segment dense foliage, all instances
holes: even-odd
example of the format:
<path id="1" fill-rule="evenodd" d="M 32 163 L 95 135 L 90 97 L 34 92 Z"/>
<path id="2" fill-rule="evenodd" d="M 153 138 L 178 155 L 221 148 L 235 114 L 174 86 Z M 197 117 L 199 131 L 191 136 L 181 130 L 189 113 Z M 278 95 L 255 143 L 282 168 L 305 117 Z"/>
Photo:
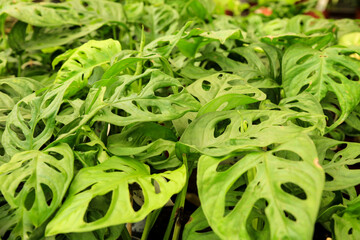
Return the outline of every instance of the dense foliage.
<path id="1" fill-rule="evenodd" d="M 138 222 L 147 217 L 142 239 L 146 239 L 163 206 L 173 205 L 168 227 L 163 233 L 165 239 L 262 239 L 306 239 L 330 237 L 343 240 L 360 238 L 360 198 L 356 189 L 360 182 L 360 142 L 360 100 L 359 23 L 354 20 L 330 20 L 301 15 L 310 10 L 314 1 L 295 4 L 291 1 L 270 3 L 252 8 L 232 1 L 182 0 L 111 1 L 107 0 L 71 0 L 58 3 L 2 0 L 0 4 L 0 138 L 0 239 L 131 239 L 124 224 Z M 197 196 L 201 204 L 185 225 L 181 216 L 189 186 L 196 184 L 188 179 L 196 174 Z M 249 13 L 246 17 L 238 15 L 245 10 Z M 224 9 L 235 16 L 223 15 Z"/>

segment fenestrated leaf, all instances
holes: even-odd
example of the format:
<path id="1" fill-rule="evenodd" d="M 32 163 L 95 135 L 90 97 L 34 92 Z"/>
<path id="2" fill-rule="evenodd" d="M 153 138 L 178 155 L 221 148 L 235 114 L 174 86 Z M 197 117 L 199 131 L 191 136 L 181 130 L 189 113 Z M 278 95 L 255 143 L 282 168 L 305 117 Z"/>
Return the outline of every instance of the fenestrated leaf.
<path id="1" fill-rule="evenodd" d="M 184 90 L 176 93 L 182 86 L 177 80 L 157 70 L 149 70 L 143 74 L 136 76 L 121 75 L 117 81 L 119 86 L 114 91 L 110 98 L 104 100 L 105 107 L 94 117 L 93 121 L 104 121 L 115 125 L 122 126 L 137 122 L 160 121 L 166 121 L 175 119 L 183 116 L 186 112 L 195 111 L 199 108 L 199 103 L 188 93 Z M 130 86 L 133 82 L 150 75 L 150 80 L 143 88 L 140 93 L 129 93 Z M 174 89 L 176 89 L 174 93 L 165 96 L 161 96 L 161 90 Z M 112 112 L 117 109 L 118 114 Z M 126 115 L 119 115 L 123 111 Z"/>
<path id="2" fill-rule="evenodd" d="M 201 116 L 193 121 L 187 128 L 181 137 L 180 141 L 194 148 L 202 153 L 213 156 L 223 156 L 235 151 L 245 150 L 265 147 L 275 141 L 282 141 L 289 140 L 295 137 L 301 132 L 308 132 L 314 130 L 319 122 L 319 118 L 323 118 L 322 114 L 318 116 L 310 114 L 298 112 L 291 110 L 277 111 L 279 110 L 232 110 L 230 111 L 211 112 Z M 309 127 L 305 128 L 296 126 L 298 124 L 295 119 L 300 119 L 309 123 Z"/>
<path id="3" fill-rule="evenodd" d="M 350 54 L 358 51 L 357 49 L 334 47 L 327 48 L 323 51 L 319 51 L 303 45 L 292 45 L 285 53 L 283 59 L 283 87 L 287 96 L 296 96 L 304 89 L 314 95 L 318 101 L 322 100 L 329 92 L 333 92 L 336 96 L 342 111 L 340 116 L 327 130 L 331 130 L 343 122 L 350 113 L 358 104 L 360 100 L 360 87 L 359 83 L 360 73 L 360 62 L 348 56 Z"/>
<path id="4" fill-rule="evenodd" d="M 336 239 L 352 240 L 356 240 L 360 234 L 360 197 L 358 197 L 353 200 L 347 203 L 347 207 L 342 211 L 338 214 L 334 214 L 333 216 L 334 222 L 334 231 Z"/>
<path id="5" fill-rule="evenodd" d="M 340 190 L 358 185 L 360 182 L 360 169 L 352 169 L 348 167 L 360 163 L 360 145 L 359 143 L 339 141 L 333 139 L 322 137 L 324 138 L 313 138 L 316 145 L 319 156 L 319 162 L 328 176 L 325 183 L 325 190 L 329 191 L 333 191 Z"/>
<path id="6" fill-rule="evenodd" d="M 27 50 L 37 50 L 41 49 L 54 47 L 63 45 L 71 42 L 77 39 L 87 35 L 95 31 L 99 28 L 104 25 L 104 22 L 92 22 L 80 27 L 68 26 L 56 28 L 35 28 L 36 34 L 34 34 L 30 40 L 25 42 L 24 47 Z"/>
<path id="7" fill-rule="evenodd" d="M 175 151 L 175 143 L 177 139 L 174 133 L 169 129 L 154 123 L 149 123 L 145 122 L 145 123 L 136 124 L 124 130 L 118 134 L 110 135 L 107 140 L 108 151 L 118 156 L 132 156 L 138 160 L 143 161 L 151 165 L 156 169 L 162 169 L 166 168 L 177 167 L 181 165 L 181 162 L 176 158 Z"/>
<path id="8" fill-rule="evenodd" d="M 6 205 L 0 206 L 0 237 L 4 237 L 5 234 L 9 234 L 7 239 L 12 240 L 18 240 L 16 239 L 24 240 L 29 238 L 31 234 L 34 229 L 33 225 L 29 219 L 28 216 L 24 215 L 25 209 L 12 209 L 8 204 L 4 204 Z"/>
<path id="9" fill-rule="evenodd" d="M 182 238 L 183 237 L 184 240 L 209 240 L 207 239 L 216 240 L 220 240 L 220 238 L 212 231 L 206 218 L 200 206 L 190 217 L 189 221 L 185 226 Z"/>
<path id="10" fill-rule="evenodd" d="M 0 125 L 5 125 L 8 113 L 9 113 L 17 102 L 28 95 L 41 88 L 42 84 L 32 79 L 28 78 L 23 78 L 10 78 L 0 79 Z"/>
<path id="11" fill-rule="evenodd" d="M 46 232 L 46 236 L 67 232 L 81 232 L 94 230 L 109 226 L 130 222 L 136 222 L 141 220 L 153 210 L 157 209 L 165 205 L 171 196 L 181 190 L 185 183 L 186 175 L 186 170 L 184 165 L 177 170 L 156 174 L 150 174 L 150 170 L 148 166 L 136 160 L 126 157 L 113 157 L 98 166 L 81 169 L 70 187 L 67 199 L 57 214 L 47 227 Z M 94 221 L 89 222 L 84 218 L 89 204 L 96 196 L 101 196 L 110 193 L 112 194 L 111 202 L 109 206 L 109 211 L 102 217 Z M 129 185 L 137 183 L 142 190 L 144 197 L 144 203 L 140 209 L 136 212 L 132 207 L 131 200 L 129 196 Z M 159 185 L 160 192 L 156 192 L 154 184 L 155 180 Z"/>
<path id="12" fill-rule="evenodd" d="M 316 149 L 310 138 L 303 134 L 299 134 L 292 139 L 279 139 L 275 137 L 269 140 L 275 146 L 268 150 L 246 151 L 234 156 L 239 160 L 232 159 L 234 155 L 218 158 L 203 155 L 199 160 L 198 167 L 197 182 L 202 209 L 211 227 L 217 235 L 223 239 L 311 239 L 319 205 L 324 182 L 324 172 L 318 164 Z M 225 204 L 232 185 L 236 185 L 233 191 L 238 192 L 238 201 L 233 209 L 228 209 Z M 227 168 L 219 168 L 222 166 Z"/>
<path id="13" fill-rule="evenodd" d="M 35 26 L 46 27 L 55 27 L 64 25 L 68 24 L 72 25 L 76 25 L 80 24 L 81 16 L 76 10 L 72 8 L 71 4 L 67 3 L 56 4 L 50 3 L 39 4 L 37 3 L 27 3 L 21 2 L 16 4 L 5 6 L 2 11 L 17 19 L 21 20 L 21 21 Z"/>
<path id="14" fill-rule="evenodd" d="M 0 189 L 6 200 L 13 209 L 18 208 L 21 214 L 25 215 L 24 220 L 29 220 L 35 226 L 39 226 L 57 209 L 61 202 L 73 177 L 73 155 L 72 151 L 68 145 L 64 144 L 42 151 L 32 150 L 19 153 L 13 156 L 9 162 L 0 166 L 0 178 L 1 184 Z"/>
<path id="15" fill-rule="evenodd" d="M 152 41 L 162 36 L 172 34 L 176 30 L 177 24 L 176 24 L 179 17 L 178 12 L 169 5 L 162 5 L 160 6 L 146 6 L 144 10 L 145 10 L 143 17 L 143 23 L 149 30 L 149 34 L 146 33 L 146 39 Z"/>
<path id="16" fill-rule="evenodd" d="M 60 84 L 68 81 L 72 82 L 70 87 L 66 94 L 68 97 L 74 94 L 85 86 L 95 67 L 110 63 L 110 62 L 121 50 L 120 42 L 110 39 L 107 40 L 99 41 L 92 40 L 88 42 L 76 49 L 62 66 L 57 75 L 55 81 L 56 84 Z"/>
<path id="17" fill-rule="evenodd" d="M 239 95 L 243 95 L 248 96 L 256 100 L 260 101 L 265 99 L 266 95 L 260 90 L 246 83 L 245 79 L 240 76 L 222 73 L 218 73 L 213 75 L 212 75 L 199 79 L 187 87 L 187 90 L 200 101 L 201 104 L 204 105 L 209 102 L 216 98 L 229 94 Z"/>
<path id="18" fill-rule="evenodd" d="M 67 90 L 71 82 L 66 83 L 49 90 L 43 95 L 38 97 L 32 94 L 22 99 L 15 105 L 8 116 L 4 133 L 2 137 L 2 144 L 7 154 L 11 156 L 19 152 L 26 150 L 38 150 L 46 143 L 53 133 L 55 124 L 55 118 L 62 102 L 65 91 Z"/>

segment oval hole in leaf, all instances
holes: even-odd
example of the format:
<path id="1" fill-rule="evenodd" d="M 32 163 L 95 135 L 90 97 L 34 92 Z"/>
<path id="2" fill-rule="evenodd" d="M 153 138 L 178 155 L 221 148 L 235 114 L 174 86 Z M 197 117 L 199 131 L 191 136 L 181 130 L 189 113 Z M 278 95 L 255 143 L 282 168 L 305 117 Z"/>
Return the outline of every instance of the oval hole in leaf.
<path id="1" fill-rule="evenodd" d="M 206 91 L 209 91 L 211 87 L 211 83 L 209 81 L 205 80 L 202 82 L 202 89 Z"/>
<path id="2" fill-rule="evenodd" d="M 22 129 L 13 124 L 10 124 L 10 129 L 15 132 L 19 140 L 24 141 L 26 140 L 25 136 L 22 130 L 20 130 Z"/>
<path id="3" fill-rule="evenodd" d="M 296 63 L 296 64 L 301 65 L 299 64 L 303 64 L 310 59 L 313 55 L 311 54 L 307 54 L 309 55 L 306 55 L 300 58 Z"/>
<path id="4" fill-rule="evenodd" d="M 253 231 L 260 232 L 267 228 L 268 222 L 265 212 L 265 210 L 268 205 L 268 201 L 263 198 L 261 198 L 257 200 L 253 206 L 251 211 L 246 221 L 247 221 L 247 229 L 249 232 Z"/>
<path id="5" fill-rule="evenodd" d="M 234 52 L 230 52 L 228 56 L 226 57 L 231 59 L 232 59 L 232 60 L 246 64 L 248 64 L 248 60 L 247 62 L 246 58 L 239 54 Z"/>
<path id="6" fill-rule="evenodd" d="M 59 173 L 61 173 L 61 171 L 56 167 L 46 162 L 44 163 L 50 168 L 54 170 Z"/>
<path id="7" fill-rule="evenodd" d="M 339 84 L 342 84 L 342 82 L 340 78 L 331 74 L 327 74 L 329 78 L 330 78 L 335 82 Z"/>
<path id="8" fill-rule="evenodd" d="M 112 190 L 104 195 L 95 196 L 90 202 L 86 211 L 84 215 L 84 222 L 89 223 L 94 222 L 104 217 L 108 211 L 110 207 L 112 200 Z"/>
<path id="9" fill-rule="evenodd" d="M 29 178 L 29 176 L 28 176 L 22 180 L 19 184 L 15 190 L 14 194 L 14 198 L 16 198 L 19 193 L 20 193 L 24 186 L 26 182 Z"/>
<path id="10" fill-rule="evenodd" d="M 35 201 L 35 189 L 33 188 L 32 187 L 27 195 L 25 200 L 24 203 L 25 208 L 29 211 L 32 207 Z"/>
<path id="11" fill-rule="evenodd" d="M 221 71 L 222 69 L 219 64 L 213 61 L 208 61 L 205 66 L 205 69 L 208 70 L 213 69 L 217 71 Z"/>
<path id="12" fill-rule="evenodd" d="M 46 198 L 47 205 L 50 206 L 53 199 L 53 193 L 49 186 L 45 184 L 41 183 L 40 185 L 41 185 L 42 190 L 44 194 L 45 200 Z"/>
<path id="13" fill-rule="evenodd" d="M 307 196 L 305 192 L 300 186 L 296 184 L 291 182 L 289 182 L 281 184 L 281 189 L 285 192 L 298 198 L 302 200 L 306 200 L 307 198 Z"/>
<path id="14" fill-rule="evenodd" d="M 219 137 L 221 135 L 225 132 L 227 128 L 230 124 L 231 123 L 231 119 L 227 118 L 225 119 L 220 121 L 215 124 L 214 135 L 215 138 Z"/>
<path id="15" fill-rule="evenodd" d="M 289 150 L 279 150 L 281 151 L 277 151 L 273 152 L 273 154 L 274 156 L 282 158 L 287 160 L 294 161 L 303 161 L 303 158 L 302 160 L 301 156 L 294 152 Z"/>
<path id="16" fill-rule="evenodd" d="M 289 219 L 290 220 L 295 222 L 296 220 L 295 216 L 289 212 L 285 210 L 284 209 L 284 213 L 285 217 Z"/>
<path id="17" fill-rule="evenodd" d="M 142 193 L 142 189 L 140 185 L 138 183 L 134 182 L 135 183 L 128 184 L 128 187 L 130 195 L 131 195 L 130 198 L 132 197 L 137 204 L 133 204 L 135 203 L 133 201 L 132 207 L 135 212 L 139 211 L 141 208 L 144 201 Z"/>
<path id="18" fill-rule="evenodd" d="M 43 121 L 41 120 L 40 119 L 33 130 L 33 138 L 35 138 L 41 134 L 45 128 L 46 127 Z"/>
<path id="19" fill-rule="evenodd" d="M 64 156 L 57 152 L 52 151 L 48 151 L 50 152 L 47 152 L 47 154 L 53 157 L 58 160 L 62 160 L 64 157 Z"/>
<path id="20" fill-rule="evenodd" d="M 327 173 L 325 173 L 325 181 L 328 182 L 335 180 L 334 179 L 332 176 Z"/>
<path id="21" fill-rule="evenodd" d="M 209 227 L 211 226 L 207 227 L 201 230 L 196 230 L 197 233 L 203 233 L 212 232 L 213 231 L 211 227 Z"/>

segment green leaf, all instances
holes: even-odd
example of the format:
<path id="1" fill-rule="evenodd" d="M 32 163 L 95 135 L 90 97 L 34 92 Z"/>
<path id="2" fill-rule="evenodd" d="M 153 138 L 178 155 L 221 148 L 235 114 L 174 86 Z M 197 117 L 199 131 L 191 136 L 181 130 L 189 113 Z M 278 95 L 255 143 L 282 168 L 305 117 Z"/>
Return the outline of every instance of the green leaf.
<path id="1" fill-rule="evenodd" d="M 232 111 L 211 112 L 203 115 L 193 121 L 187 128 L 181 137 L 180 141 L 194 148 L 202 153 L 213 156 L 224 156 L 234 151 L 259 149 L 265 147 L 274 142 L 289 140 L 295 137 L 301 132 L 305 132 L 312 131 L 321 116 L 313 116 L 307 113 L 301 113 L 291 110 L 284 111 L 272 110 L 230 110 Z M 297 126 L 296 118 L 309 123 L 309 127 L 305 128 Z"/>
<path id="2" fill-rule="evenodd" d="M 358 185 L 360 182 L 360 170 L 348 168 L 360 162 L 360 158 L 359 157 L 360 153 L 359 149 L 360 145 L 359 143 L 337 141 L 333 139 L 322 137 L 324 138 L 315 138 L 314 141 L 316 145 L 319 156 L 319 162 L 328 176 L 325 183 L 325 190 L 329 191 L 333 191 L 340 190 Z"/>
<path id="3" fill-rule="evenodd" d="M 136 124 L 120 132 L 122 133 L 110 135 L 107 140 L 108 151 L 118 156 L 132 156 L 137 159 L 145 162 L 151 165 L 156 169 L 161 169 L 175 167 L 179 167 L 182 163 L 176 158 L 175 151 L 175 143 L 177 139 L 174 133 L 169 129 L 154 123 L 149 123 L 145 122 L 145 123 Z"/>
<path id="4" fill-rule="evenodd" d="M 70 188 L 67 199 L 57 214 L 47 227 L 45 235 L 49 236 L 65 232 L 83 232 L 98 229 L 109 226 L 130 222 L 136 222 L 141 220 L 153 210 L 160 208 L 165 205 L 171 196 L 181 190 L 185 183 L 186 175 L 186 171 L 184 165 L 179 169 L 158 174 L 150 174 L 149 167 L 133 159 L 125 157 L 113 157 L 98 166 L 81 169 L 75 178 Z M 108 210 L 105 215 L 93 221 L 86 220 L 86 213 L 90 202 L 97 197 L 107 194 L 111 194 L 111 202 L 109 203 Z M 140 187 L 144 196 L 144 203 L 140 209 L 136 211 L 132 208 L 129 190 L 129 185 L 136 184 Z M 154 186 L 155 180 L 159 185 L 160 191 L 157 193 Z"/>
<path id="5" fill-rule="evenodd" d="M 360 234 L 360 219 L 352 216 L 346 213 L 341 217 L 334 215 L 333 218 L 336 224 L 334 225 L 335 235 L 336 239 L 347 240 L 356 240 Z"/>
<path id="6" fill-rule="evenodd" d="M 245 79 L 240 76 L 222 73 L 218 73 L 197 80 L 193 83 L 187 87 L 187 90 L 200 101 L 201 104 L 204 105 L 217 98 L 223 96 L 230 94 L 248 96 L 254 99 L 259 101 L 263 100 L 267 97 L 263 92 L 256 88 L 246 83 Z"/>
<path id="7" fill-rule="evenodd" d="M 19 20 L 26 23 L 30 24 L 34 26 L 45 27 L 55 27 L 69 24 L 72 25 L 76 25 L 80 24 L 81 15 L 75 9 L 71 9 L 71 4 L 65 3 L 58 4 L 48 3 L 41 4 L 35 3 L 21 3 L 5 6 L 2 11 Z"/>
<path id="8" fill-rule="evenodd" d="M 185 228 L 182 236 L 184 240 L 209 240 L 207 239 L 216 240 L 220 240 L 220 239 L 213 231 L 208 229 L 209 225 L 207 220 L 200 206 L 190 217 L 189 221 L 185 226 Z"/>
<path id="9" fill-rule="evenodd" d="M 8 155 L 12 156 L 17 153 L 26 150 L 39 150 L 48 140 L 51 137 L 54 130 L 56 114 L 58 113 L 65 92 L 68 88 L 71 82 L 68 82 L 64 84 L 48 91 L 43 96 L 36 97 L 34 93 L 24 98 L 15 105 L 8 116 L 4 133 L 2 137 L 2 144 Z"/>
<path id="10" fill-rule="evenodd" d="M 24 78 L 18 77 L 20 78 L 10 78 L 0 79 L 0 124 L 5 126 L 6 122 L 7 116 L 17 102 L 28 95 L 41 88 L 42 84 L 32 79 L 28 78 Z"/>
<path id="11" fill-rule="evenodd" d="M 35 28 L 36 34 L 33 34 L 32 38 L 24 43 L 24 48 L 29 51 L 32 50 L 38 50 L 48 48 L 55 47 L 70 43 L 77 39 L 85 36 L 95 31 L 105 24 L 102 22 L 93 22 L 80 27 L 74 28 L 74 26 L 70 26 L 54 28 Z"/>
<path id="12" fill-rule="evenodd" d="M 175 31 L 177 27 L 176 23 L 179 17 L 178 12 L 169 5 L 163 5 L 161 6 L 146 6 L 144 16 L 143 14 L 143 19 L 142 23 L 148 28 L 150 33 L 146 35 L 146 39 L 152 41 L 162 36 L 171 34 Z"/>
<path id="13" fill-rule="evenodd" d="M 27 24 L 23 22 L 19 21 L 18 20 L 12 28 L 8 36 L 8 42 L 10 47 L 16 52 L 21 52 L 25 50 L 24 45 L 26 34 L 26 32 Z"/>
<path id="14" fill-rule="evenodd" d="M 21 152 L 13 156 L 10 162 L 0 166 L 0 180 L 2 183 L 0 189 L 6 200 L 12 208 L 19 208 L 22 215 L 27 215 L 24 219 L 28 219 L 35 226 L 39 226 L 52 215 L 61 203 L 73 176 L 73 153 L 69 146 L 64 144 L 41 151 L 34 150 Z"/>
<path id="15" fill-rule="evenodd" d="M 333 47 L 328 48 L 323 51 L 319 51 L 303 45 L 292 45 L 285 53 L 283 59 L 283 85 L 286 96 L 296 96 L 304 89 L 314 95 L 319 102 L 330 92 L 334 93 L 336 96 L 342 111 L 340 116 L 328 129 L 328 131 L 333 129 L 344 121 L 351 112 L 358 104 L 360 100 L 360 86 L 357 81 L 360 77 L 360 62 L 351 58 L 347 55 L 357 51 L 356 49 Z"/>
<path id="16" fill-rule="evenodd" d="M 68 59 L 62 66 L 57 74 L 55 81 L 56 84 L 60 84 L 66 81 L 70 81 L 72 82 L 70 87 L 65 96 L 71 96 L 81 89 L 85 86 L 95 67 L 110 63 L 110 62 L 121 50 L 120 42 L 110 39 L 107 40 L 99 41 L 92 40 L 86 43 L 75 50 Z"/>
<path id="17" fill-rule="evenodd" d="M 118 84 L 114 92 L 108 100 L 104 100 L 106 108 L 104 108 L 94 117 L 93 121 L 104 121 L 119 126 L 124 126 L 132 123 L 154 121 L 166 121 L 175 119 L 183 116 L 186 112 L 195 111 L 199 108 L 199 104 L 190 94 L 183 90 L 181 92 L 167 95 L 166 90 L 170 88 L 177 89 L 182 88 L 181 84 L 175 79 L 157 70 L 152 70 L 144 73 L 144 74 L 132 77 L 125 75 L 120 76 L 118 80 Z M 139 93 L 129 93 L 128 90 L 131 84 L 137 80 L 151 74 L 150 80 Z M 165 91 L 165 96 L 162 96 L 162 91 Z M 117 110 L 118 114 L 115 113 Z"/>
<path id="18" fill-rule="evenodd" d="M 273 138 L 271 142 L 277 143 L 272 150 L 264 151 L 252 151 L 240 153 L 237 160 L 232 160 L 231 156 L 216 158 L 204 155 L 199 159 L 197 181 L 200 199 L 204 213 L 211 227 L 217 235 L 223 239 L 311 239 L 321 197 L 324 180 L 324 173 L 319 165 L 315 147 L 309 137 L 301 134 L 290 140 Z M 231 190 L 237 192 L 238 201 L 233 209 L 228 209 L 225 204 Z M 227 168 L 221 170 L 222 165 Z"/>

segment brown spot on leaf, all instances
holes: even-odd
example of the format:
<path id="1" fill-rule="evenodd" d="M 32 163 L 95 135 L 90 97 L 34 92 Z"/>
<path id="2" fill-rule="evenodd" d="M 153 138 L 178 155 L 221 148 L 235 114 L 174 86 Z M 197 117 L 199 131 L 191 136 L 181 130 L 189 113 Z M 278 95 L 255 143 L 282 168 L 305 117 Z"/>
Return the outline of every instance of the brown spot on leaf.
<path id="1" fill-rule="evenodd" d="M 314 161 L 315 166 L 321 169 L 322 169 L 322 167 L 319 163 L 319 159 L 317 158 L 315 158 Z"/>

